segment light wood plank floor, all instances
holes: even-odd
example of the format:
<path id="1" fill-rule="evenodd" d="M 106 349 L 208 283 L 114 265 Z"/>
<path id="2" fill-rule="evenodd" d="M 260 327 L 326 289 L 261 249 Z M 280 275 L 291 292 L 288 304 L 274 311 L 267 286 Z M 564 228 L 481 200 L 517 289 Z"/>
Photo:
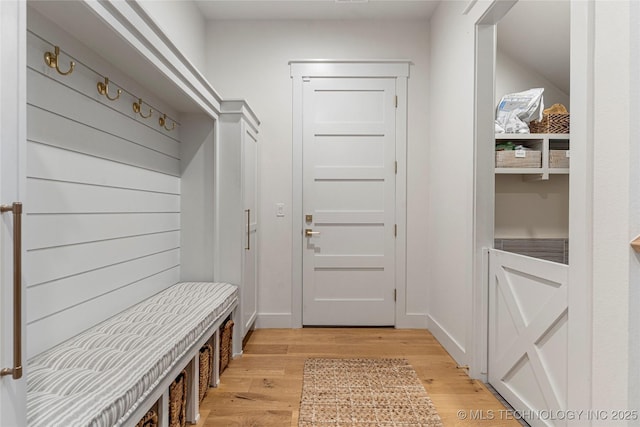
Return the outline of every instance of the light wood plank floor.
<path id="1" fill-rule="evenodd" d="M 481 382 L 469 378 L 464 369 L 458 368 L 453 360 L 429 332 L 424 330 L 404 330 L 369 328 L 304 328 L 300 329 L 261 329 L 254 331 L 246 342 L 243 356 L 233 360 L 222 375 L 220 387 L 209 389 L 201 407 L 201 417 L 198 427 L 228 426 L 245 427 L 297 427 L 304 361 L 311 357 L 389 357 L 406 358 L 417 372 L 446 427 L 451 426 L 520 426 L 520 423 L 507 415 L 505 408 Z M 467 418 L 462 420 L 457 411 L 463 411 Z"/>

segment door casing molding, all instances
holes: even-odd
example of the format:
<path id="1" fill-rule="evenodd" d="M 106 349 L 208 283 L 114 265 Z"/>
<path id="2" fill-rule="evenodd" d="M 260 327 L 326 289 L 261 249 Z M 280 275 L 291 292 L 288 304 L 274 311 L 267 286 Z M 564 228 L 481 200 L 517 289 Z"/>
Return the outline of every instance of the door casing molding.
<path id="1" fill-rule="evenodd" d="M 364 77 L 395 78 L 398 101 L 396 112 L 396 158 L 397 162 L 395 214 L 398 228 L 395 253 L 395 278 L 397 294 L 395 327 L 400 328 L 426 328 L 426 320 L 423 314 L 406 313 L 406 239 L 407 174 L 406 170 L 407 158 L 407 92 L 409 72 L 411 62 L 407 60 L 354 61 L 334 60 L 298 60 L 289 62 L 293 84 L 293 97 L 292 198 L 292 298 L 291 328 L 302 328 L 303 295 L 302 290 L 302 240 L 303 218 L 302 201 L 303 155 L 302 151 L 303 133 L 302 100 L 304 79 L 319 77 Z"/>

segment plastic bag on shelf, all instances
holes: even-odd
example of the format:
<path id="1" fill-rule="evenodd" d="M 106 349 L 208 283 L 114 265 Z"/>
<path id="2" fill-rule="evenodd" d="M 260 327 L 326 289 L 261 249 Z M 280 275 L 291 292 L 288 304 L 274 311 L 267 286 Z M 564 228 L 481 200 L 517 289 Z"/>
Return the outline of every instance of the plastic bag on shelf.
<path id="1" fill-rule="evenodd" d="M 496 133 L 529 133 L 529 128 L 528 123 L 532 120 L 541 120 L 544 107 L 544 103 L 543 96 L 544 88 L 535 88 L 521 92 L 509 94 L 503 96 L 497 108 L 495 124 Z"/>

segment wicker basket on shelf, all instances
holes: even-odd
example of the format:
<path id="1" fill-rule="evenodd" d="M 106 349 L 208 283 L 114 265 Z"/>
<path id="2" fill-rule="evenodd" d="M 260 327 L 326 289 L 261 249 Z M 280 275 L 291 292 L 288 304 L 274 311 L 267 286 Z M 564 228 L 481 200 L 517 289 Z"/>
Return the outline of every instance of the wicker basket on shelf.
<path id="1" fill-rule="evenodd" d="M 199 401 L 201 402 L 204 398 L 208 390 L 211 378 L 211 370 L 213 363 L 213 348 L 210 344 L 206 344 L 200 349 L 199 356 Z"/>
<path id="2" fill-rule="evenodd" d="M 529 124 L 530 132 L 533 133 L 562 134 L 566 134 L 570 133 L 570 113 L 553 113 L 551 114 L 543 114 L 543 117 L 541 121 L 532 120 Z"/>
<path id="3" fill-rule="evenodd" d="M 158 417 L 156 407 L 157 409 L 157 403 L 152 409 L 148 411 L 145 415 L 136 425 L 136 427 L 158 427 Z"/>
<path id="4" fill-rule="evenodd" d="M 187 386 L 187 373 L 183 370 L 176 378 L 169 388 L 169 427 L 186 427 L 186 408 Z"/>
<path id="5" fill-rule="evenodd" d="M 222 373 L 229 363 L 231 359 L 232 353 L 232 337 L 233 327 L 234 323 L 232 319 L 228 319 L 224 324 L 221 329 L 220 348 L 220 364 L 219 371 L 221 375 Z"/>

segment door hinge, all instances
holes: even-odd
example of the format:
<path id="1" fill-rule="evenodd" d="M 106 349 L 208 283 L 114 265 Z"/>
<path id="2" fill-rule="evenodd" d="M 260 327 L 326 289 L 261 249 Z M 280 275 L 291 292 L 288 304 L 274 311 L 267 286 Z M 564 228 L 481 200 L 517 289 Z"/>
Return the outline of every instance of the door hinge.
<path id="1" fill-rule="evenodd" d="M 394 224 L 394 237 L 397 237 L 397 224 Z"/>
<path id="2" fill-rule="evenodd" d="M 395 173 L 397 176 L 398 168 L 398 163 L 399 162 L 395 161 Z"/>
<path id="3" fill-rule="evenodd" d="M 399 107 L 398 106 L 398 97 L 396 94 L 395 99 L 395 108 Z"/>
<path id="4" fill-rule="evenodd" d="M 394 289 L 394 302 L 398 301 L 397 300 L 397 289 Z"/>

